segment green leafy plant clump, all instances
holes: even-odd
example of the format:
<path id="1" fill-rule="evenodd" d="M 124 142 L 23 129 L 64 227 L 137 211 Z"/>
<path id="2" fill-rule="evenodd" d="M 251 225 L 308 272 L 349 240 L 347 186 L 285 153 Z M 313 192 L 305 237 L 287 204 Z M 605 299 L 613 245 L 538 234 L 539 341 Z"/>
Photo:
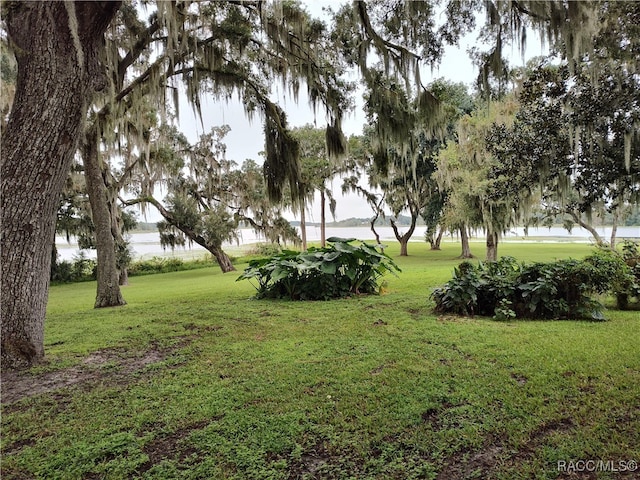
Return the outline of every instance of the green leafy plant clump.
<path id="1" fill-rule="evenodd" d="M 212 266 L 212 257 L 209 255 L 200 259 L 196 259 L 185 261 L 179 258 L 166 258 L 155 256 L 150 259 L 133 262 L 129 267 L 129 276 L 136 276 L 160 273 L 164 273 L 206 268 Z"/>
<path id="2" fill-rule="evenodd" d="M 632 277 L 631 281 L 624 282 L 616 286 L 614 290 L 616 296 L 617 308 L 625 310 L 630 308 L 630 303 L 635 299 L 635 305 L 640 304 L 640 243 L 631 241 L 625 241 L 622 248 L 622 257 L 625 263 L 630 269 Z"/>
<path id="3" fill-rule="evenodd" d="M 85 252 L 81 251 L 79 255 L 74 256 L 73 261 L 59 261 L 52 262 L 52 266 L 50 274 L 50 279 L 53 284 L 90 281 L 96 279 L 97 263 L 95 259 L 88 258 Z"/>
<path id="4" fill-rule="evenodd" d="M 379 294 L 379 280 L 387 272 L 394 274 L 401 270 L 389 256 L 377 250 L 375 246 L 362 242 L 358 246 L 350 244 L 356 240 L 332 237 L 327 240 L 331 245 L 321 248 L 311 247 L 305 252 L 285 250 L 268 258 L 253 260 L 237 280 L 256 280 L 257 298 L 284 298 L 294 300 L 323 300 L 346 297 L 355 294 Z"/>
<path id="5" fill-rule="evenodd" d="M 604 320 L 601 303 L 594 299 L 595 295 L 625 291 L 634 283 L 630 270 L 619 253 L 601 248 L 582 260 L 564 259 L 546 263 L 538 262 L 530 264 L 518 263 L 513 257 L 504 257 L 495 262 L 481 262 L 476 266 L 466 260 L 454 270 L 454 277 L 443 286 L 435 289 L 431 296 L 436 304 L 435 311 L 467 315 L 491 316 L 499 320 L 518 318 L 543 319 L 581 319 Z"/>

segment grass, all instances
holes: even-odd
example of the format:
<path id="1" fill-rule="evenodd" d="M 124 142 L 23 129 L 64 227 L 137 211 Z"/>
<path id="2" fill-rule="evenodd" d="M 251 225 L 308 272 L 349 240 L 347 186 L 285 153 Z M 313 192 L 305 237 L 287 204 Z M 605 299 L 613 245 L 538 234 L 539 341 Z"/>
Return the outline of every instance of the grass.
<path id="1" fill-rule="evenodd" d="M 129 305 L 117 309 L 93 310 L 94 282 L 52 287 L 47 317 L 46 346 L 48 363 L 19 378 L 37 384 L 75 374 L 81 381 L 2 405 L 2 478 L 79 479 L 83 478 L 278 479 L 447 479 L 614 478 L 621 473 L 603 471 L 574 476 L 558 471 L 558 463 L 585 460 L 623 461 L 640 460 L 640 364 L 638 312 L 607 311 L 608 322 L 497 322 L 483 318 L 436 317 L 428 298 L 431 288 L 449 279 L 460 247 L 448 243 L 437 253 L 418 243 L 409 245 L 409 258 L 398 258 L 395 245 L 388 250 L 404 271 L 396 278 L 387 276 L 384 295 L 314 303 L 254 300 L 252 285 L 213 268 L 133 278 L 124 293 Z M 503 244 L 501 254 L 531 261 L 583 256 L 591 250 L 582 244 L 513 244 Z"/>

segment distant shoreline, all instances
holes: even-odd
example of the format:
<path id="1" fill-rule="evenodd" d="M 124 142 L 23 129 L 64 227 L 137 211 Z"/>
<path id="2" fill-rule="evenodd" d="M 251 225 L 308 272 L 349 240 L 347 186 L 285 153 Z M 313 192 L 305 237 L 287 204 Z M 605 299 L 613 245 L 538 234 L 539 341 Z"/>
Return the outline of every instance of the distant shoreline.
<path id="1" fill-rule="evenodd" d="M 334 222 L 326 223 L 326 228 L 370 228 L 370 220 L 365 218 L 354 218 L 356 217 Z M 157 226 L 155 222 L 139 222 L 137 227 L 128 233 L 135 234 L 157 232 Z M 410 226 L 409 217 L 404 217 L 400 216 L 397 225 L 401 228 Z M 564 229 L 563 224 L 555 224 L 550 227 L 545 226 L 529 227 L 531 229 L 535 228 L 539 230 L 545 229 L 558 228 Z M 390 226 L 386 220 L 380 221 L 375 224 L 376 228 L 386 228 Z M 593 227 L 599 230 L 610 230 L 613 225 L 598 225 Z M 321 224 L 317 222 L 306 223 L 307 228 L 320 228 Z M 617 228 L 627 228 L 638 227 L 638 237 L 640 237 L 640 225 L 624 225 Z M 418 221 L 415 228 L 423 228 L 427 226 L 423 221 Z M 296 227 L 300 226 L 300 221 L 290 221 L 291 226 Z M 513 228 L 520 229 L 525 228 L 522 224 Z M 249 227 L 241 227 L 244 229 Z"/>
<path id="2" fill-rule="evenodd" d="M 146 259 L 154 257 L 173 257 L 188 258 L 201 257 L 209 252 L 194 243 L 190 248 L 162 249 L 157 230 L 143 230 L 129 235 L 135 259 Z M 590 233 L 576 227 L 569 235 L 563 227 L 529 229 L 529 235 L 525 236 L 523 227 L 511 230 L 500 239 L 501 243 L 594 243 Z M 334 236 L 345 238 L 354 238 L 371 242 L 375 241 L 369 226 L 345 227 L 327 227 L 327 238 Z M 250 229 L 241 229 L 241 243 L 224 244 L 223 248 L 233 255 L 251 250 L 256 244 L 265 243 L 264 239 L 258 236 Z M 56 237 L 56 245 L 61 260 L 70 260 L 81 253 L 72 237 L 72 243 L 67 243 L 65 237 Z M 618 242 L 622 243 L 625 239 L 640 240 L 640 226 L 619 227 L 617 236 Z M 397 242 L 390 226 L 376 227 L 381 243 L 389 245 Z M 309 225 L 307 229 L 307 239 L 309 243 L 317 244 L 321 238 L 319 226 Z M 424 242 L 425 226 L 419 226 L 409 241 L 413 242 Z M 459 235 L 448 234 L 443 236 L 442 243 L 460 242 Z M 607 242 L 610 235 L 611 227 L 598 227 L 598 232 Z M 471 236 L 470 241 L 477 243 L 485 241 L 483 233 L 479 230 Z M 82 252 L 88 257 L 95 258 L 95 249 Z M 408 226 L 399 225 L 400 232 L 406 231 Z"/>

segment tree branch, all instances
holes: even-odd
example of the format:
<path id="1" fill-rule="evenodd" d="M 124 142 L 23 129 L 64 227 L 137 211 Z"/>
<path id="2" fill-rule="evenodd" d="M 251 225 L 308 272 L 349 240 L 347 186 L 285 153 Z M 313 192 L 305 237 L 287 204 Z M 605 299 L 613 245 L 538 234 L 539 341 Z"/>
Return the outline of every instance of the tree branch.
<path id="1" fill-rule="evenodd" d="M 355 2 L 357 9 L 357 13 L 362 23 L 365 32 L 373 41 L 383 55 L 386 56 L 386 52 L 393 50 L 399 52 L 400 57 L 394 57 L 396 62 L 400 62 L 402 54 L 408 55 L 418 61 L 421 57 L 413 52 L 402 46 L 389 41 L 383 38 L 377 33 L 373 27 L 364 1 L 360 0 L 360 1 Z"/>
<path id="2" fill-rule="evenodd" d="M 133 64 L 139 57 L 144 50 L 144 49 L 148 47 L 154 33 L 156 33 L 160 27 L 156 17 L 154 20 L 140 36 L 129 52 L 121 60 L 118 64 L 118 79 L 117 87 L 118 89 L 122 88 L 127 68 Z"/>

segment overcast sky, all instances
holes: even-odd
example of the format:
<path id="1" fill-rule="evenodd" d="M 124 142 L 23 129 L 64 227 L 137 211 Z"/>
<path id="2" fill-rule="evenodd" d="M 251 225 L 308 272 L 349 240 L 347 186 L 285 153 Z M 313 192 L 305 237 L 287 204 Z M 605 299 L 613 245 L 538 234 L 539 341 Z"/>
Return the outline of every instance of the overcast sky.
<path id="1" fill-rule="evenodd" d="M 237 100 L 227 103 L 203 99 L 202 108 L 204 131 L 209 131 L 211 127 L 226 124 L 232 129 L 225 138 L 227 146 L 227 158 L 242 163 L 246 158 L 262 162 L 258 152 L 264 150 L 264 142 L 261 119 L 256 115 L 252 123 L 246 118 L 241 104 Z M 422 76 L 423 83 L 427 84 L 436 79 L 442 77 L 452 81 L 465 83 L 471 88 L 478 74 L 467 53 L 467 49 L 476 43 L 476 34 L 471 34 L 462 39 L 459 46 L 447 47 L 439 67 L 432 72 L 428 68 Z M 283 90 L 281 86 L 275 86 L 272 98 L 282 106 L 286 113 L 291 127 L 300 126 L 310 123 L 322 128 L 326 125 L 324 113 L 319 110 L 315 118 L 302 85 L 297 105 Z M 337 177 L 333 182 L 337 204 L 336 219 L 341 220 L 352 217 L 368 218 L 373 215 L 365 201 L 354 195 L 343 196 L 340 192 L 341 180 Z M 180 129 L 194 143 L 203 131 L 203 127 L 184 100 L 180 106 Z M 365 121 L 365 116 L 362 107 L 363 102 L 361 93 L 356 93 L 356 109 L 347 115 L 343 122 L 343 129 L 346 135 L 360 134 Z M 545 53 L 536 36 L 530 35 L 524 61 L 515 47 L 511 54 L 510 63 L 514 66 L 523 65 L 527 59 Z M 325 18 L 321 7 L 330 6 L 336 10 L 341 1 L 319 0 L 303 0 L 302 2 L 313 16 Z M 320 207 L 317 201 L 309 209 L 307 220 L 311 222 L 320 221 Z M 299 216 L 292 213 L 285 216 L 291 220 Z M 156 220 L 153 214 L 148 217 L 150 222 Z"/>

